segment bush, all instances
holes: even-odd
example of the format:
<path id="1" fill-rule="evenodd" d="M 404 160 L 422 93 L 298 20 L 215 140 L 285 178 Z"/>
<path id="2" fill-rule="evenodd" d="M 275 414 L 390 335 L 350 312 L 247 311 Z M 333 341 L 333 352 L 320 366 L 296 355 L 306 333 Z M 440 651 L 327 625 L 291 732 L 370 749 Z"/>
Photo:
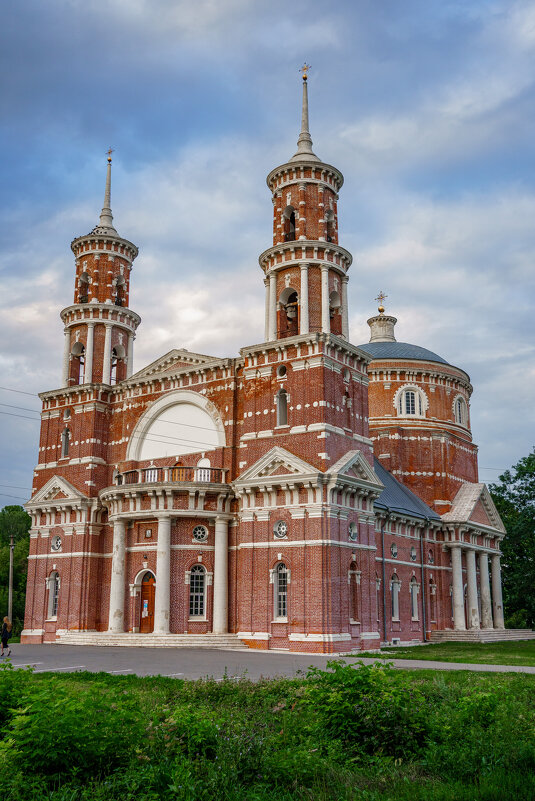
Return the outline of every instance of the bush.
<path id="1" fill-rule="evenodd" d="M 528 622 L 528 614 L 526 609 L 520 609 L 515 611 L 505 619 L 505 625 L 506 629 L 522 629 L 531 628 Z"/>
<path id="2" fill-rule="evenodd" d="M 355 751 L 368 754 L 405 757 L 418 751 L 424 742 L 427 729 L 425 698 L 413 682 L 409 687 L 406 676 L 389 665 L 378 663 L 368 666 L 361 664 L 356 668 L 342 661 L 327 662 L 330 672 L 314 668 L 309 671 L 308 677 L 311 682 L 306 694 L 306 703 L 315 709 L 320 729 L 328 736 L 340 739 Z"/>

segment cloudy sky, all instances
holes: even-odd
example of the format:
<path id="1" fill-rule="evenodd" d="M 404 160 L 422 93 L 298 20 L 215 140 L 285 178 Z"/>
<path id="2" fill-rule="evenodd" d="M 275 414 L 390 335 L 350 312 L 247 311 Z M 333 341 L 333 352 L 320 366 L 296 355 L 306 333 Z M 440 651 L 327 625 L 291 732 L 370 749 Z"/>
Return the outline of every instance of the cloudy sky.
<path id="1" fill-rule="evenodd" d="M 264 289 L 257 256 L 271 244 L 272 206 L 264 176 L 294 153 L 300 119 L 300 64 L 310 62 L 310 120 L 315 153 L 342 170 L 346 180 L 339 199 L 340 242 L 355 255 L 349 284 L 351 341 L 357 345 L 368 340 L 367 317 L 374 313 L 379 289 L 388 295 L 387 310 L 398 317 L 397 339 L 425 346 L 469 372 L 473 384 L 472 429 L 480 450 L 481 478 L 490 482 L 534 446 L 535 373 L 533 323 L 535 240 L 535 3 L 530 0 L 335 0 L 329 5 L 322 0 L 64 0 L 18 0 L 3 11 L 0 35 L 1 280 L 0 307 L 0 505 L 26 500 L 37 455 L 39 392 L 60 385 L 63 333 L 58 311 L 72 302 L 74 264 L 69 241 L 95 227 L 102 204 L 107 147 L 114 147 L 112 202 L 116 230 L 141 248 L 132 276 L 131 307 L 143 317 L 136 342 L 135 370 L 176 346 L 228 357 L 263 338 Z"/>

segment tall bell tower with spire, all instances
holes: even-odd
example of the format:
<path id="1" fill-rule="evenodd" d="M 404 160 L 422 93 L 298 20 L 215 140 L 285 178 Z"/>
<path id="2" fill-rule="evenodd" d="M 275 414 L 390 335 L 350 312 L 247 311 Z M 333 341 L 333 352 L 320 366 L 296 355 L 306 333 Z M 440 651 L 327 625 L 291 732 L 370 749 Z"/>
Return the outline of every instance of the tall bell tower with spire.
<path id="1" fill-rule="evenodd" d="M 269 173 L 267 183 L 272 193 L 273 209 L 273 245 L 259 256 L 260 265 L 265 275 L 266 297 L 265 326 L 265 341 L 271 341 L 296 335 L 317 332 L 332 333 L 347 340 L 349 336 L 348 327 L 347 274 L 352 261 L 351 254 L 338 244 L 338 193 L 343 183 L 343 176 L 338 169 L 321 161 L 312 149 L 312 140 L 309 129 L 308 96 L 308 67 L 306 63 L 302 69 L 303 82 L 302 119 L 297 151 L 289 160 Z"/>
<path id="2" fill-rule="evenodd" d="M 76 273 L 73 304 L 61 312 L 65 335 L 62 380 L 62 386 L 67 387 L 86 384 L 114 384 L 130 376 L 133 368 L 133 344 L 140 317 L 129 309 L 130 274 L 133 262 L 138 254 L 137 246 L 120 236 L 114 226 L 111 205 L 111 148 L 108 152 L 106 182 L 103 206 L 97 226 L 88 234 L 74 239 L 71 248 L 75 256 Z"/>

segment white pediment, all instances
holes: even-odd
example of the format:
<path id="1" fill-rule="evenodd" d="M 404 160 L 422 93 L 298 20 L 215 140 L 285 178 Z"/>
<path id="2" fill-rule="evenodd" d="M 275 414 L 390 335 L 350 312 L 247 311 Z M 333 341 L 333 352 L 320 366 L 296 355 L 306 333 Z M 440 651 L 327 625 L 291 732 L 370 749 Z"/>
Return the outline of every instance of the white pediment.
<path id="1" fill-rule="evenodd" d="M 441 516 L 445 522 L 468 523 L 477 526 L 478 524 L 505 533 L 505 528 L 486 485 L 482 483 L 463 482 L 453 501 L 451 509 Z"/>
<path id="2" fill-rule="evenodd" d="M 326 475 L 338 478 L 345 477 L 361 482 L 374 485 L 379 489 L 383 489 L 383 485 L 378 478 L 370 464 L 360 450 L 353 450 L 348 452 L 326 471 Z"/>
<path id="3" fill-rule="evenodd" d="M 68 481 L 62 477 L 56 475 L 51 478 L 42 488 L 35 493 L 26 505 L 26 508 L 31 508 L 35 506 L 40 506 L 50 504 L 59 505 L 57 504 L 66 505 L 79 503 L 83 500 L 88 500 L 88 497 L 83 494 Z"/>
<path id="4" fill-rule="evenodd" d="M 322 472 L 305 461 L 283 448 L 276 446 L 271 449 L 254 464 L 243 472 L 237 479 L 237 483 L 247 483 L 257 480 L 277 478 L 279 476 L 288 478 L 293 477 L 317 475 Z"/>
<path id="5" fill-rule="evenodd" d="M 207 365 L 208 363 L 222 361 L 216 357 L 196 353 L 183 349 L 173 349 L 143 368 L 132 376 L 130 380 L 140 379 L 162 373 L 168 373 Z"/>

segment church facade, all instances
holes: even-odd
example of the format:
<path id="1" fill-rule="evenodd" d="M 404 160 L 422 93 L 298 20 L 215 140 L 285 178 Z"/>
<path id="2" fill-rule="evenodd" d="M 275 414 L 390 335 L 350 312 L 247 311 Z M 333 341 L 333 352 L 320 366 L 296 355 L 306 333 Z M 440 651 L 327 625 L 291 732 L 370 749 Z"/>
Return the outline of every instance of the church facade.
<path id="1" fill-rule="evenodd" d="M 133 348 L 140 317 L 129 308 L 130 281 L 138 248 L 116 232 L 111 211 L 111 154 L 108 163 L 104 205 L 98 226 L 70 244 L 75 258 L 74 302 L 60 313 L 64 326 L 62 387 L 42 393 L 42 425 L 32 498 L 26 507 L 32 518 L 25 624 L 22 642 L 79 641 L 169 643 L 243 643 L 253 648 L 338 652 L 378 647 L 381 642 L 423 641 L 433 632 L 503 629 L 499 544 L 505 532 L 485 485 L 477 481 L 477 452 L 470 433 L 469 402 L 472 389 L 467 374 L 424 348 L 395 341 L 393 319 L 382 308 L 370 319 L 371 341 L 357 347 L 349 342 L 347 287 L 352 257 L 338 242 L 338 200 L 343 181 L 340 171 L 316 157 L 309 132 L 307 82 L 304 72 L 301 130 L 296 155 L 267 175 L 273 203 L 273 242 L 259 257 L 265 288 L 265 341 L 242 348 L 237 358 L 218 358 L 176 348 L 134 374 Z"/>

